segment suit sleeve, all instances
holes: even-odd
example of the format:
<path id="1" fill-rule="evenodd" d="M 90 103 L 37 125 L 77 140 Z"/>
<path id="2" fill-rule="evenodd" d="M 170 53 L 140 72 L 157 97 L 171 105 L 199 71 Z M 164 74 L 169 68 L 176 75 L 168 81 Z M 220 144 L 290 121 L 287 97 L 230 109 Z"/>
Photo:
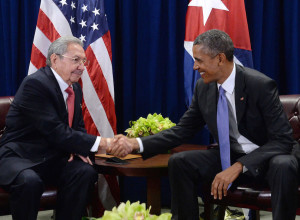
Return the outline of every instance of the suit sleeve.
<path id="1" fill-rule="evenodd" d="M 141 139 L 144 147 L 144 151 L 142 155 L 144 159 L 151 157 L 157 154 L 162 153 L 183 143 L 188 140 L 195 135 L 195 133 L 201 129 L 205 125 L 205 121 L 204 121 L 198 105 L 199 98 L 198 96 L 199 92 L 197 88 L 199 88 L 199 82 L 198 82 L 195 89 L 193 98 L 191 104 L 189 108 L 184 114 L 177 125 L 169 129 L 163 131 L 151 136 L 144 137 Z"/>
<path id="2" fill-rule="evenodd" d="M 278 95 L 278 92 L 275 81 L 269 79 L 267 82 L 261 85 L 257 89 L 260 91 L 259 96 L 257 103 L 257 106 L 264 121 L 264 125 L 266 126 L 267 134 L 267 141 L 263 145 L 246 155 L 238 159 L 241 163 L 245 165 L 252 175 L 256 176 L 259 175 L 262 170 L 266 168 L 269 160 L 273 157 L 277 155 L 290 154 L 294 143 L 294 139 L 292 137 L 292 129 L 286 115 L 284 111 Z"/>
<path id="3" fill-rule="evenodd" d="M 25 79 L 21 86 L 21 93 L 19 93 L 15 100 L 20 110 L 32 123 L 34 128 L 44 137 L 51 147 L 55 147 L 67 152 L 79 154 L 84 156 L 88 156 L 90 149 L 93 145 L 96 139 L 96 137 L 85 133 L 84 131 L 77 131 L 71 128 L 65 123 L 62 120 L 59 116 L 57 99 L 56 99 L 55 94 L 51 93 L 50 88 L 39 80 L 30 77 Z"/>

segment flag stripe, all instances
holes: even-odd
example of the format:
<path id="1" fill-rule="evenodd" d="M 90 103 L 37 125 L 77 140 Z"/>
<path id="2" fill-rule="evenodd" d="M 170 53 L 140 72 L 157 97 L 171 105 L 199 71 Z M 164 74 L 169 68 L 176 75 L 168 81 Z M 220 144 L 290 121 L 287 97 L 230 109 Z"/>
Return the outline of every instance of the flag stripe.
<path id="1" fill-rule="evenodd" d="M 66 18 L 61 11 L 57 6 L 52 0 L 42 0 L 41 3 L 40 9 L 46 14 L 48 18 L 50 18 L 54 26 L 56 31 L 58 32 L 60 36 L 71 36 L 73 35 L 70 27 L 68 22 Z"/>
<path id="2" fill-rule="evenodd" d="M 193 59 L 193 54 L 192 49 L 193 45 L 193 41 L 184 41 L 184 47 L 185 49 L 189 54 Z"/>
<path id="3" fill-rule="evenodd" d="M 28 75 L 37 71 L 38 70 L 32 63 L 31 61 L 29 65 Z"/>
<path id="4" fill-rule="evenodd" d="M 112 60 L 112 55 L 111 44 L 111 40 L 110 31 L 109 31 L 104 35 L 102 37 L 103 41 L 107 49 L 108 53 L 110 57 L 111 62 Z"/>
<path id="5" fill-rule="evenodd" d="M 40 51 L 46 58 L 47 56 L 48 49 L 51 43 L 51 42 L 39 28 L 36 28 L 34 41 L 33 43 Z"/>
<path id="6" fill-rule="evenodd" d="M 46 58 L 35 45 L 32 45 L 31 57 L 31 61 L 34 66 L 38 69 L 44 66 L 45 66 L 46 60 Z"/>
<path id="7" fill-rule="evenodd" d="M 101 136 L 106 137 L 113 137 L 114 133 L 109 121 L 107 117 L 106 118 L 106 113 L 101 103 L 95 90 L 94 88 L 93 90 L 93 85 L 89 76 L 86 70 L 83 73 L 82 78 L 81 76 L 83 87 L 83 94 L 85 103 L 94 122 Z"/>
<path id="8" fill-rule="evenodd" d="M 114 98 L 114 88 L 113 81 L 112 66 L 111 59 L 108 52 L 107 48 L 102 38 L 99 38 L 98 40 L 91 44 L 91 47 L 94 54 L 95 55 L 98 62 L 102 71 L 104 77 L 107 83 L 110 95 L 112 98 L 113 100 Z M 95 74 L 96 77 L 99 74 Z"/>
<path id="9" fill-rule="evenodd" d="M 48 39 L 52 42 L 61 36 L 59 34 L 56 30 L 53 24 L 50 20 L 45 14 L 42 10 L 39 10 L 39 18 L 37 23 L 37 27 L 43 32 Z"/>
<path id="10" fill-rule="evenodd" d="M 115 127 L 116 121 L 114 103 L 109 90 L 107 82 L 103 74 L 103 72 L 99 64 L 99 60 L 96 60 L 95 57 L 94 51 L 89 46 L 86 51 L 86 53 L 87 59 L 91 61 L 89 66 L 88 67 L 90 82 L 93 84 L 97 83 L 98 85 L 96 89 L 95 87 L 95 94 L 100 100 L 103 105 L 102 105 L 97 108 L 103 109 L 109 122 L 110 122 L 111 127 L 113 130 L 115 134 L 116 132 L 116 125 Z M 95 122 L 97 114 L 93 115 L 92 113 L 91 115 L 93 119 L 97 126 L 97 123 Z M 101 135 L 104 135 L 103 132 L 99 131 Z M 87 102 L 86 101 L 87 107 L 89 106 Z M 95 105 L 93 102 L 91 104 Z M 88 98 L 91 99 L 91 97 Z"/>

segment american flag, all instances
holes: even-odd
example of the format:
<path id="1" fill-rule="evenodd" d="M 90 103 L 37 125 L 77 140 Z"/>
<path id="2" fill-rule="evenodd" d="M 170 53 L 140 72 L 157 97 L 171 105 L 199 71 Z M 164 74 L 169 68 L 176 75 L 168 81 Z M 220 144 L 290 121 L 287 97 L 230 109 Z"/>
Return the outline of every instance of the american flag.
<path id="1" fill-rule="evenodd" d="M 84 44 L 84 48 L 87 58 L 90 62 L 89 66 L 85 69 L 80 82 L 83 90 L 83 99 L 82 108 L 85 123 L 88 133 L 105 137 L 113 137 L 116 132 L 116 119 L 114 101 L 114 90 L 112 66 L 112 59 L 111 42 L 107 19 L 104 9 L 104 0 L 41 0 L 37 24 L 32 48 L 31 59 L 28 74 L 34 73 L 38 69 L 46 65 L 46 60 L 48 48 L 52 42 L 61 36 L 68 36 L 72 35 L 79 38 Z M 107 176 L 99 175 L 99 194 L 100 200 L 105 209 L 110 209 L 118 203 L 119 199 L 119 189 L 117 179 Z"/>
<path id="2" fill-rule="evenodd" d="M 186 28 L 184 44 L 185 51 L 184 58 L 184 83 L 186 95 L 186 103 L 189 107 L 192 98 L 193 92 L 196 82 L 200 77 L 200 75 L 197 71 L 193 71 L 193 63 L 194 63 L 192 51 L 193 42 L 198 35 L 210 29 L 218 29 L 227 33 L 233 41 L 235 49 L 234 54 L 234 62 L 248 67 L 253 67 L 252 54 L 247 20 L 244 2 L 244 0 L 234 0 L 236 1 L 228 0 L 191 0 L 189 3 L 186 16 Z"/>

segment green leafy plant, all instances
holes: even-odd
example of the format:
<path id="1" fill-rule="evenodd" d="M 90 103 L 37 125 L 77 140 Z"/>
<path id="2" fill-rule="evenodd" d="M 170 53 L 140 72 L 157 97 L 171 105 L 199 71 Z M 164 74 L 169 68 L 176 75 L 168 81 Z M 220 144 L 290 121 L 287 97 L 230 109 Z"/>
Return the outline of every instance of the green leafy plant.
<path id="1" fill-rule="evenodd" d="M 172 214 L 170 213 L 166 213 L 159 215 L 161 216 L 151 215 L 150 213 L 151 207 L 151 205 L 149 209 L 146 209 L 146 207 L 145 203 L 140 204 L 139 202 L 132 203 L 132 204 L 128 201 L 125 203 L 121 203 L 118 207 L 114 207 L 111 211 L 105 211 L 103 217 L 98 219 L 94 218 L 87 218 L 85 219 L 94 220 L 171 220 Z"/>
<path id="2" fill-rule="evenodd" d="M 148 114 L 147 118 L 140 117 L 137 121 L 131 121 L 129 122 L 130 128 L 126 129 L 125 132 L 126 132 L 128 137 L 140 137 L 152 135 L 172 127 L 176 125 L 176 124 L 171 121 L 168 117 L 164 118 L 161 114 L 154 113 L 152 116 L 152 114 Z"/>

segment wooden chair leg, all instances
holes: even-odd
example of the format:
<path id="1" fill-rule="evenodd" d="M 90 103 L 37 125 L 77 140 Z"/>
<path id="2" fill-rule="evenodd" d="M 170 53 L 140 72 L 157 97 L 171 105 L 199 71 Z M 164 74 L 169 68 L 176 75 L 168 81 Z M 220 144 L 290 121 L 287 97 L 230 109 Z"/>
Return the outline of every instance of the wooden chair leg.
<path id="1" fill-rule="evenodd" d="M 224 220 L 226 208 L 228 206 L 219 205 L 218 214 L 218 220 Z"/>
<path id="2" fill-rule="evenodd" d="M 214 205 L 209 203 L 204 203 L 204 220 L 212 220 L 213 218 L 213 211 Z"/>

